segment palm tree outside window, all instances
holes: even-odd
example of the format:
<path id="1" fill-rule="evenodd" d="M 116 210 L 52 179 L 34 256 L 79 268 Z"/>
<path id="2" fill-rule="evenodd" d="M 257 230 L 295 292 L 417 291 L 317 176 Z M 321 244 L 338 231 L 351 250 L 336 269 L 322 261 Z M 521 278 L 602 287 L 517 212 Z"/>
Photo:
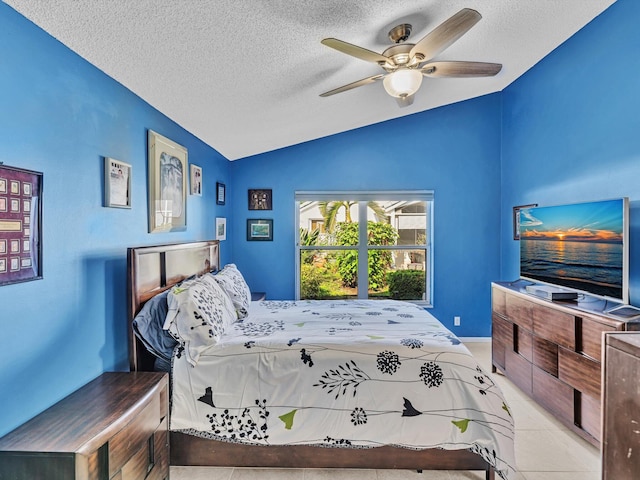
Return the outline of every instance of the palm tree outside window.
<path id="1" fill-rule="evenodd" d="M 336 299 L 341 298 L 392 298 L 413 301 L 423 305 L 431 305 L 431 255 L 433 232 L 432 223 L 433 191 L 382 192 L 296 192 L 297 225 L 300 233 L 296 245 L 296 298 Z"/>

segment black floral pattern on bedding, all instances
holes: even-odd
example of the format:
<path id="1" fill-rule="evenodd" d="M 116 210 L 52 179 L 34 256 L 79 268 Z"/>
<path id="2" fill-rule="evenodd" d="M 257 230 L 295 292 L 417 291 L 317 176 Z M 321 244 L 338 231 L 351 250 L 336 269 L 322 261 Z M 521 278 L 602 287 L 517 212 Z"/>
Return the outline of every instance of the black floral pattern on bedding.
<path id="1" fill-rule="evenodd" d="M 236 323 L 215 347 L 203 353 L 196 368 L 174 359 L 174 405 L 171 418 L 171 429 L 221 440 L 263 445 L 304 444 L 346 448 L 367 448 L 382 445 L 394 445 L 414 449 L 429 448 L 466 449 L 478 454 L 494 466 L 498 477 L 511 480 L 514 474 L 513 420 L 499 388 L 481 368 L 457 338 L 421 308 L 403 302 L 383 301 L 364 302 L 264 301 L 249 317 Z"/>

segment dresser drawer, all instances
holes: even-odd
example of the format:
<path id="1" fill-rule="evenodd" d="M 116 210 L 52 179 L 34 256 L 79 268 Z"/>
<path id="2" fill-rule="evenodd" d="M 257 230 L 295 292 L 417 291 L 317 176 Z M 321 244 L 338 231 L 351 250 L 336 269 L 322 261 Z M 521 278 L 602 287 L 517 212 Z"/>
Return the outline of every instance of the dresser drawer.
<path id="1" fill-rule="evenodd" d="M 531 333 L 523 328 L 516 326 L 516 337 L 517 341 L 515 351 L 521 355 L 527 360 L 531 362 L 533 358 L 533 337 Z"/>
<path id="2" fill-rule="evenodd" d="M 505 292 L 495 288 L 492 288 L 492 310 L 496 313 L 502 316 L 506 316 L 506 294 Z"/>
<path id="3" fill-rule="evenodd" d="M 575 342 L 576 337 L 575 326 L 575 316 L 562 311 L 554 310 L 548 307 L 538 306 L 533 313 L 533 330 L 536 335 L 571 350 L 575 350 L 576 343 Z"/>
<path id="4" fill-rule="evenodd" d="M 524 392 L 531 396 L 532 386 L 532 365 L 522 356 L 508 349 L 505 353 L 505 370 L 508 374 L 510 379 Z"/>
<path id="5" fill-rule="evenodd" d="M 603 324 L 588 318 L 589 317 L 582 317 L 582 352 L 592 358 L 598 361 L 601 361 L 602 337 L 603 333 L 617 330 L 615 327 Z"/>
<path id="6" fill-rule="evenodd" d="M 533 356 L 533 364 L 554 377 L 558 377 L 558 345 L 554 343 L 534 335 Z"/>
<path id="7" fill-rule="evenodd" d="M 582 428 L 596 439 L 600 440 L 601 434 L 601 404 L 600 397 L 595 397 L 595 398 L 585 394 L 581 394 L 580 399 L 581 418 L 580 420 Z"/>
<path id="8" fill-rule="evenodd" d="M 505 353 L 507 346 L 510 350 L 513 342 L 513 325 L 494 313 L 492 317 L 492 350 L 493 364 L 503 369 L 505 366 Z"/>
<path id="9" fill-rule="evenodd" d="M 601 374 L 600 363 L 575 352 L 570 351 L 563 348 L 559 348 L 558 354 L 558 378 L 571 386 L 577 390 L 595 398 L 600 398 Z"/>
<path id="10" fill-rule="evenodd" d="M 537 402 L 556 415 L 563 419 L 572 419 L 574 416 L 574 390 L 563 382 L 534 366 L 532 374 L 533 378 L 533 397 Z"/>
<path id="11" fill-rule="evenodd" d="M 531 331 L 533 322 L 532 318 L 533 303 L 519 297 L 509 295 L 506 298 L 506 314 L 508 319 L 521 327 Z"/>

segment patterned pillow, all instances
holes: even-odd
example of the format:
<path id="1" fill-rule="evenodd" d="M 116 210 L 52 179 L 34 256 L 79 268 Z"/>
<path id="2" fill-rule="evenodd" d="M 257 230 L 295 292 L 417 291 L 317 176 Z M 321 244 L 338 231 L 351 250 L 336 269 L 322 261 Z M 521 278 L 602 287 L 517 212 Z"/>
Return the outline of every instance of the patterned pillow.
<path id="1" fill-rule="evenodd" d="M 231 299 L 236 310 L 238 319 L 242 319 L 248 317 L 248 311 L 251 299 L 251 292 L 243 276 L 237 268 L 235 264 L 228 264 L 218 273 L 212 277 L 222 286 Z"/>
<path id="2" fill-rule="evenodd" d="M 188 362 L 192 365 L 196 365 L 200 355 L 204 350 L 218 341 L 226 328 L 236 320 L 236 314 L 230 298 L 215 281 L 203 277 L 195 281 L 172 288 L 167 297 L 168 311 L 163 328 L 171 334 L 181 346 L 181 353 L 185 354 Z"/>

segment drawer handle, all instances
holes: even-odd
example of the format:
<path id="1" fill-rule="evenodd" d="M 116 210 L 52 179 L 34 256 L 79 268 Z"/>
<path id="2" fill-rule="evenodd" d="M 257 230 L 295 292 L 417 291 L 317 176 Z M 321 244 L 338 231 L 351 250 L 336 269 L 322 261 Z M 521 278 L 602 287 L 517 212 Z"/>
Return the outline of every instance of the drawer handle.
<path id="1" fill-rule="evenodd" d="M 155 464 L 155 447 L 154 434 L 153 434 L 149 437 L 148 442 L 148 458 L 147 473 L 148 473 L 154 468 Z"/>

